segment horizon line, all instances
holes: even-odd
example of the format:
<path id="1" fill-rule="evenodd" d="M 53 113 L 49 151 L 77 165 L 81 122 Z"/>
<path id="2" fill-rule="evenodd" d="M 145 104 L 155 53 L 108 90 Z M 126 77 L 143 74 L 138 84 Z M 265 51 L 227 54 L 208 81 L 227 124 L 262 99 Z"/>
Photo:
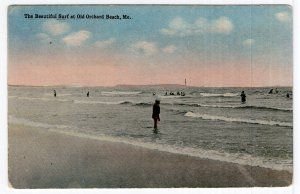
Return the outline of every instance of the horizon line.
<path id="1" fill-rule="evenodd" d="M 263 86 L 207 86 L 199 85 L 201 86 L 192 85 L 174 84 L 119 84 L 110 86 L 96 85 L 34 85 L 16 84 L 7 84 L 7 86 L 22 87 L 108 87 L 127 86 L 173 86 L 190 87 L 217 88 L 224 88 L 228 87 L 233 88 L 254 88 L 273 87 L 293 87 L 292 85 L 290 86 L 282 86 L 278 85 L 268 86 L 269 85 Z"/>

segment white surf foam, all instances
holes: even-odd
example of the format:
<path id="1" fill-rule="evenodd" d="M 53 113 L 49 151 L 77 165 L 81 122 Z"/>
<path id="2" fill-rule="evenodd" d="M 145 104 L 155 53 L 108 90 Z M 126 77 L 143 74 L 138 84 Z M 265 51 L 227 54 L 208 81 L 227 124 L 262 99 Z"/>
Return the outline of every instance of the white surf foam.
<path id="1" fill-rule="evenodd" d="M 48 101 L 54 101 L 67 102 L 69 101 L 70 103 L 71 100 L 62 99 L 54 98 L 55 97 L 51 98 L 42 98 L 30 97 L 14 96 L 11 98 L 16 98 L 22 100 L 33 100 Z"/>
<path id="2" fill-rule="evenodd" d="M 290 111 L 294 110 L 291 108 L 287 108 L 271 107 L 264 106 L 248 105 L 223 105 L 207 104 L 196 104 L 197 106 L 204 107 L 221 108 L 247 108 L 252 109 L 250 108 L 257 109 L 262 109 L 271 110 L 286 111 Z"/>
<path id="3" fill-rule="evenodd" d="M 195 113 L 191 112 L 188 112 L 184 115 L 188 117 L 199 118 L 207 120 L 215 120 L 231 122 L 252 123 L 250 124 L 272 125 L 276 126 L 279 126 L 292 127 L 293 125 L 292 123 L 275 121 L 262 120 L 246 119 L 239 118 L 235 118 L 220 116 L 216 116 L 212 115 Z"/>
<path id="4" fill-rule="evenodd" d="M 142 93 L 141 91 L 134 91 L 136 92 L 130 91 L 112 91 L 108 92 L 108 91 L 106 92 L 104 91 L 100 93 L 103 95 L 134 95 Z"/>
<path id="5" fill-rule="evenodd" d="M 226 93 L 222 94 L 210 93 L 200 93 L 201 96 L 206 97 L 234 97 L 239 95 L 239 93 Z"/>
<path id="6" fill-rule="evenodd" d="M 160 95 L 158 97 L 163 99 L 167 99 L 178 98 L 182 98 L 186 96 L 175 95 L 172 95 L 166 96 Z"/>
<path id="7" fill-rule="evenodd" d="M 8 122 L 10 123 L 23 125 L 26 126 L 42 128 L 46 128 L 48 129 L 53 128 L 64 129 L 69 128 L 68 126 L 64 125 L 54 125 L 38 122 L 32 121 L 27 119 L 21 118 L 17 118 L 13 116 L 9 116 L 8 118 Z"/>
<path id="8" fill-rule="evenodd" d="M 60 133 L 80 137 L 98 140 L 112 142 L 123 143 L 144 148 L 148 149 L 161 151 L 171 153 L 190 156 L 204 159 L 219 160 L 217 161 L 227 162 L 244 165 L 256 166 L 278 170 L 284 170 L 292 172 L 292 160 L 282 160 L 278 161 L 278 159 L 267 158 L 259 157 L 254 157 L 248 154 L 232 153 L 220 152 L 213 150 L 206 150 L 198 148 L 194 148 L 180 147 L 170 145 L 153 143 L 149 142 L 142 142 L 135 139 L 128 139 L 117 137 L 107 136 L 105 135 L 97 136 L 69 131 L 50 130 Z"/>
<path id="9" fill-rule="evenodd" d="M 219 108 L 235 108 L 246 107 L 242 105 L 239 106 L 237 105 L 238 106 L 226 105 L 221 105 L 207 104 L 197 104 L 198 106 L 203 107 Z"/>
<path id="10" fill-rule="evenodd" d="M 114 102 L 110 101 L 86 101 L 74 100 L 74 103 L 81 104 L 98 104 L 113 105 L 117 105 L 122 104 L 128 102 L 126 101 L 118 101 Z"/>

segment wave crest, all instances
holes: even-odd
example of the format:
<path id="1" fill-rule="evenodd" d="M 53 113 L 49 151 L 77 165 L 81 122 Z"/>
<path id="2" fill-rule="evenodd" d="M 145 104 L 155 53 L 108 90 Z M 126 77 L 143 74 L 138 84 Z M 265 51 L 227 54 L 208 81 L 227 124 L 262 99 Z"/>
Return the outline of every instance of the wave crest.
<path id="1" fill-rule="evenodd" d="M 135 95 L 143 93 L 140 91 L 102 91 L 101 94 L 104 95 L 110 96 L 111 95 Z"/>
<path id="2" fill-rule="evenodd" d="M 270 107 L 263 106 L 249 105 L 227 105 L 209 104 L 191 104 L 179 103 L 175 103 L 175 105 L 187 106 L 198 107 L 202 107 L 219 108 L 224 108 L 241 109 L 252 109 L 265 110 L 282 111 L 287 111 L 285 112 L 293 111 L 293 109 L 292 108 L 288 108 Z"/>
<path id="3" fill-rule="evenodd" d="M 117 102 L 109 101 L 86 101 L 74 100 L 74 103 L 79 104 L 99 104 L 112 105 L 127 104 L 132 102 L 126 101 L 115 101 Z"/>
<path id="4" fill-rule="evenodd" d="M 293 125 L 292 123 L 275 121 L 262 120 L 250 119 L 234 118 L 230 117 L 218 116 L 203 114 L 196 113 L 190 112 L 188 112 L 183 116 L 195 118 L 200 118 L 206 120 L 216 120 L 230 122 L 237 122 L 254 124 L 267 125 L 277 126 L 292 127 Z"/>
<path id="5" fill-rule="evenodd" d="M 225 93 L 221 94 L 213 93 L 200 93 L 201 96 L 206 97 L 234 97 L 239 96 L 239 93 Z"/>

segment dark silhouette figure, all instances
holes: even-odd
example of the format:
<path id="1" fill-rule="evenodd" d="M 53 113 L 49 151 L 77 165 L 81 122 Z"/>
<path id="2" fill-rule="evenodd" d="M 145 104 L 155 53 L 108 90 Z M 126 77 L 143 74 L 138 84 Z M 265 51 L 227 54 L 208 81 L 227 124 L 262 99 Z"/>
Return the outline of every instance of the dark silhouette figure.
<path id="1" fill-rule="evenodd" d="M 56 97 L 56 90 L 54 90 L 54 97 Z"/>
<path id="2" fill-rule="evenodd" d="M 276 87 L 275 92 L 277 94 L 279 92 Z"/>
<path id="3" fill-rule="evenodd" d="M 89 90 L 87 93 L 87 97 L 89 97 Z"/>
<path id="4" fill-rule="evenodd" d="M 244 103 L 246 102 L 246 96 L 244 92 L 245 91 L 242 91 L 240 97 L 241 95 L 241 102 Z"/>
<path id="5" fill-rule="evenodd" d="M 178 90 L 177 95 L 180 95 L 180 92 Z"/>
<path id="6" fill-rule="evenodd" d="M 289 92 L 287 92 L 286 97 L 289 98 L 290 98 Z"/>
<path id="7" fill-rule="evenodd" d="M 165 96 L 167 96 L 168 95 L 166 91 Z"/>
<path id="8" fill-rule="evenodd" d="M 271 89 L 268 94 L 272 94 L 273 93 L 273 89 Z"/>
<path id="9" fill-rule="evenodd" d="M 156 133 L 158 133 L 157 122 L 160 121 L 160 116 L 159 118 L 160 110 L 160 105 L 159 107 L 160 102 L 159 100 L 155 100 L 155 102 L 153 106 L 153 110 L 152 117 L 154 121 L 154 133 L 158 134 Z"/>

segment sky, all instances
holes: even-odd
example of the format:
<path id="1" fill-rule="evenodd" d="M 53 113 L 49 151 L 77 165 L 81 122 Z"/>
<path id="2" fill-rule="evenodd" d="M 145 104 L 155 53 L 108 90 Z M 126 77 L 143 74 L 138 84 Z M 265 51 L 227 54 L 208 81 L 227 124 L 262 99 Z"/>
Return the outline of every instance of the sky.
<path id="1" fill-rule="evenodd" d="M 8 11 L 8 85 L 34 85 L 39 86 L 60 85 L 83 86 L 112 86 L 120 84 L 140 85 L 167 84 L 184 84 L 184 79 L 187 78 L 187 84 L 193 86 L 218 87 L 252 87 L 275 86 L 292 86 L 293 82 L 292 7 L 284 5 L 245 6 L 220 6 L 178 5 L 174 6 L 160 5 L 139 5 L 61 6 L 9 6 Z M 40 15 L 55 14 L 70 15 L 65 19 L 25 18 L 24 14 Z M 91 19 L 85 16 L 95 15 L 114 16 L 119 15 L 121 19 Z M 131 19 L 122 19 L 122 15 L 128 15 Z M 84 15 L 86 18 L 77 18 L 77 15 Z M 75 18 L 71 19 L 72 14 Z"/>

